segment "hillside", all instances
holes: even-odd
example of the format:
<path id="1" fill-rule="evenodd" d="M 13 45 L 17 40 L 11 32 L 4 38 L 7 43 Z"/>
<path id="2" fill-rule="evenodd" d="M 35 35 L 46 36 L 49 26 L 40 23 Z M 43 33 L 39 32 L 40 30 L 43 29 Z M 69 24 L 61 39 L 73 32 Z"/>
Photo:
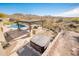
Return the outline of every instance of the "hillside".
<path id="1" fill-rule="evenodd" d="M 26 14 L 17 13 L 9 15 L 5 14 L 2 14 L 1 12 L 0 17 L 5 18 L 3 17 L 10 18 L 14 18 L 16 20 L 39 20 L 37 19 L 45 20 L 43 23 L 43 27 L 51 30 L 55 32 L 56 33 L 60 32 L 60 30 L 67 30 L 79 32 L 79 17 L 58 17 L 47 15 L 49 16 L 40 16 L 36 15 Z"/>

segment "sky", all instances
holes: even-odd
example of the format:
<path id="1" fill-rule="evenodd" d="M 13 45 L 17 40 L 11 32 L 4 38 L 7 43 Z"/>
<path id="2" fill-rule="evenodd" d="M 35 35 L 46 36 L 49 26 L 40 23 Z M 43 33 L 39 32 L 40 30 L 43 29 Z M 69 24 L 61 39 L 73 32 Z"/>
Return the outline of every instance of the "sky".
<path id="1" fill-rule="evenodd" d="M 19 13 L 27 14 L 40 15 L 45 15 L 58 16 L 63 16 L 74 17 L 78 17 L 79 15 L 79 3 L 0 3 L 0 13 L 10 14 Z"/>

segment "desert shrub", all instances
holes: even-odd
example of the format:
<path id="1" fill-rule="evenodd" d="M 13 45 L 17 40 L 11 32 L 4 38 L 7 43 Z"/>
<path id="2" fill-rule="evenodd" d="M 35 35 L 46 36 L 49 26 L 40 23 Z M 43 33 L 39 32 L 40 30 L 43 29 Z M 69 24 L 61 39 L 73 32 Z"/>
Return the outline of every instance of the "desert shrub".
<path id="1" fill-rule="evenodd" d="M 2 13 L 0 13 L 0 18 L 6 18 L 8 16 L 6 14 Z"/>
<path id="2" fill-rule="evenodd" d="M 5 21 L 3 23 L 4 25 L 8 25 L 13 24 L 13 22 Z"/>
<path id="3" fill-rule="evenodd" d="M 74 22 L 79 21 L 79 18 L 64 18 L 64 20 L 69 21 L 73 21 Z"/>

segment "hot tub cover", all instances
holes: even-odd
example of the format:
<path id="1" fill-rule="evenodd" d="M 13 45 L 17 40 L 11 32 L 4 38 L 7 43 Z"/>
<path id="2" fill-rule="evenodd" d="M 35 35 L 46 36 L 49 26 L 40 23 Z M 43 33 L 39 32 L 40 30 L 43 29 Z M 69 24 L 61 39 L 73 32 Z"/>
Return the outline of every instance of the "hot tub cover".
<path id="1" fill-rule="evenodd" d="M 32 37 L 31 41 L 36 44 L 42 47 L 47 46 L 51 39 L 51 37 L 44 35 L 34 35 L 36 36 Z"/>

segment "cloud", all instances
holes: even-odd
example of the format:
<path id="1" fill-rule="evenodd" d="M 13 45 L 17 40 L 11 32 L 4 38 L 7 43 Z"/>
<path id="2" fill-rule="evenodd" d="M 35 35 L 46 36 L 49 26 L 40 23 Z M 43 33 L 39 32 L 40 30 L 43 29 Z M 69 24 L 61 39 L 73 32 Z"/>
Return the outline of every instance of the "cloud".
<path id="1" fill-rule="evenodd" d="M 57 16 L 69 17 L 79 17 L 79 7 L 73 9 L 60 14 L 56 15 Z"/>

